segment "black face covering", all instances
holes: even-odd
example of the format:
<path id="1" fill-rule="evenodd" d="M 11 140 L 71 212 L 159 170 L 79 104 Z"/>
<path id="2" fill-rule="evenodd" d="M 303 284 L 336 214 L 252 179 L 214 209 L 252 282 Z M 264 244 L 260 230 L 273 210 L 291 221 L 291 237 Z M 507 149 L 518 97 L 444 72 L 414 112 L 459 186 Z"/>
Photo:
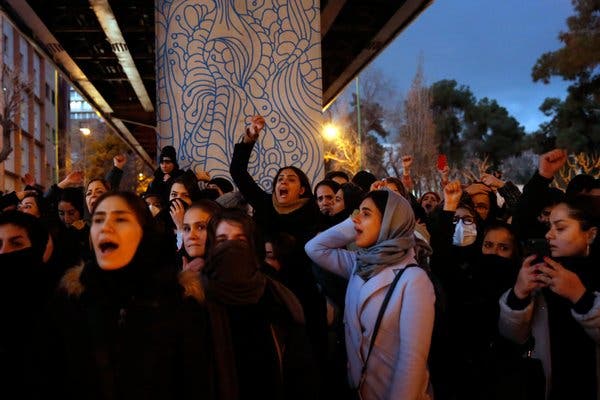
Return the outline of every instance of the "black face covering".
<path id="1" fill-rule="evenodd" d="M 225 304 L 237 305 L 242 304 L 256 304 L 264 292 L 266 281 L 264 276 L 259 270 L 257 261 L 248 243 L 237 240 L 229 240 L 218 244 L 214 247 L 203 271 L 205 275 L 207 292 L 210 297 Z"/>
<path id="2" fill-rule="evenodd" d="M 38 251 L 30 247 L 28 248 L 8 253 L 0 254 L 0 297 L 2 304 L 14 304 L 15 301 L 21 301 L 17 298 L 26 296 L 37 297 L 44 294 L 43 290 L 46 278 L 42 266 L 42 258 Z M 26 286 L 27 290 L 23 290 Z"/>
<path id="3" fill-rule="evenodd" d="M 31 247 L 8 253 L 0 254 L 1 273 L 3 277 L 2 281 L 7 281 L 3 278 L 16 277 L 25 277 L 37 272 L 42 262 L 42 258 L 38 251 L 35 250 Z"/>
<path id="4" fill-rule="evenodd" d="M 499 256 L 495 254 L 482 254 L 479 258 L 478 267 L 477 271 L 483 287 L 485 291 L 490 291 L 489 295 L 499 296 L 505 291 L 514 286 L 518 273 L 520 265 L 514 260 Z"/>

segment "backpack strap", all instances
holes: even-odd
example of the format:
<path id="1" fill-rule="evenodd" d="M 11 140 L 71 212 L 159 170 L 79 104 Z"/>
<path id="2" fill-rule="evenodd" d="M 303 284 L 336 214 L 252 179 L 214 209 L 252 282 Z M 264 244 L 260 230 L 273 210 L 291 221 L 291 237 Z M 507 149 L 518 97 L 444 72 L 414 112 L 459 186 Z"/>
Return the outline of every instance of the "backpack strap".
<path id="1" fill-rule="evenodd" d="M 367 364 L 375 342 L 379 329 L 384 314 L 390 299 L 400 278 L 407 269 L 411 267 L 419 267 L 416 263 L 407 265 L 396 274 L 386 293 L 386 295 L 383 301 L 381 306 L 376 320 L 371 338 L 368 352 L 361 371 L 361 378 L 359 382 L 358 389 L 359 391 L 365 379 L 366 375 Z"/>

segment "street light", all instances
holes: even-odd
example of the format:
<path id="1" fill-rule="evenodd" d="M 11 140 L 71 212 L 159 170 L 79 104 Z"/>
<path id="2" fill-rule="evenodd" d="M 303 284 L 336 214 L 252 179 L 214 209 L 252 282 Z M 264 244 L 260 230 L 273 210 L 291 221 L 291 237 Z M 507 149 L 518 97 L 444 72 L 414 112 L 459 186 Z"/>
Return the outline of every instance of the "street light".
<path id="1" fill-rule="evenodd" d="M 329 123 L 323 126 L 323 137 L 328 141 L 334 141 L 339 137 L 340 133 L 339 128 L 333 124 Z"/>
<path id="2" fill-rule="evenodd" d="M 87 164 L 86 166 L 86 148 L 87 142 L 84 138 L 90 135 L 91 135 L 91 130 L 90 128 L 82 127 L 84 128 L 79 128 L 80 131 L 83 136 L 83 162 L 84 176 L 85 176 Z"/>

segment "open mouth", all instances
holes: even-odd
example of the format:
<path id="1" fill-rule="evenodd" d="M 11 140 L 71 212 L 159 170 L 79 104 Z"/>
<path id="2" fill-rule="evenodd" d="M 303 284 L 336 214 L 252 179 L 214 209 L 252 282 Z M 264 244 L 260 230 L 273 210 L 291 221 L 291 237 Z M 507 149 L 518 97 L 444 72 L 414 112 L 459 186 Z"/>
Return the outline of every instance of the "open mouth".
<path id="1" fill-rule="evenodd" d="M 279 196 L 282 197 L 287 197 L 289 193 L 288 189 L 284 188 L 280 188 L 282 189 L 279 189 Z"/>
<path id="2" fill-rule="evenodd" d="M 114 242 L 107 241 L 105 242 L 101 242 L 98 246 L 102 254 L 108 254 L 114 251 L 119 247 L 118 244 L 114 243 Z"/>

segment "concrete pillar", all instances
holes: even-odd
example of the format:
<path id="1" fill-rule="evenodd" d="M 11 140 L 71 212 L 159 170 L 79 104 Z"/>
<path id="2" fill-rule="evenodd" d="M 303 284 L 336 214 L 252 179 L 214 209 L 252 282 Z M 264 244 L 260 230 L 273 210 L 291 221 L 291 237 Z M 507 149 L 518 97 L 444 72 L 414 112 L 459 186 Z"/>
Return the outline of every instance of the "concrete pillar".
<path id="1" fill-rule="evenodd" d="M 249 0 L 156 0 L 157 111 L 158 147 L 170 144 L 177 149 L 178 160 L 181 167 L 209 171 L 212 176 L 229 177 L 228 170 L 234 144 L 240 140 L 249 116 L 260 114 L 266 118 L 266 126 L 251 158 L 250 171 L 265 190 L 270 190 L 271 179 L 281 166 L 294 165 L 305 171 L 314 185 L 324 172 L 321 135 L 321 68 L 319 0 L 291 0 L 285 1 Z"/>

